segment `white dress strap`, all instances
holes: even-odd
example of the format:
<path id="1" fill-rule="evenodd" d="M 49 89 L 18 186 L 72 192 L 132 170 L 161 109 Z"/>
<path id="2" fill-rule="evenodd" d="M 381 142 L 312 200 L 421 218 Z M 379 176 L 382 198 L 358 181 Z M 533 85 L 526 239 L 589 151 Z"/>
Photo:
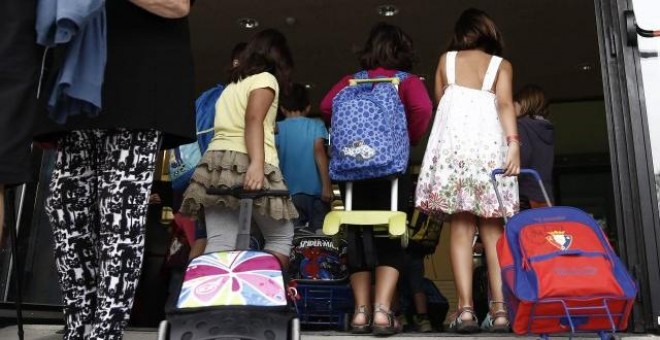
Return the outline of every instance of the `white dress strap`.
<path id="1" fill-rule="evenodd" d="M 446 58 L 446 74 L 448 82 L 448 86 L 449 85 L 455 84 L 456 78 L 456 59 L 457 51 L 451 51 L 447 53 Z"/>
<path id="2" fill-rule="evenodd" d="M 491 91 L 495 81 L 502 58 L 497 56 L 492 56 L 487 70 L 484 79 L 482 90 L 487 91 Z"/>

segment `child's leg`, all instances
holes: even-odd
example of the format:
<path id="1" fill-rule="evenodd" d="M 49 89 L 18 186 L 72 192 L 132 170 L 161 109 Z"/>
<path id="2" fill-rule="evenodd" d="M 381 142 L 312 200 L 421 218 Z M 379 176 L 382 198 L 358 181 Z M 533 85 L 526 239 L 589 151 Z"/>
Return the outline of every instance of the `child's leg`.
<path id="1" fill-rule="evenodd" d="M 317 234 L 319 234 L 322 229 L 324 221 L 326 215 L 330 210 L 330 204 L 326 202 L 322 201 L 320 197 L 313 197 L 311 217 L 309 223 L 309 229 Z"/>
<path id="2" fill-rule="evenodd" d="M 352 324 L 354 328 L 357 326 L 367 326 L 371 312 L 371 271 L 359 271 L 351 274 L 350 279 L 352 289 L 354 297 L 354 302 L 356 313 L 354 313 Z M 361 309 L 365 312 L 360 311 Z"/>
<path id="3" fill-rule="evenodd" d="M 236 239 L 238 231 L 239 222 L 238 215 L 238 210 L 233 210 L 225 208 L 213 207 L 205 207 L 204 211 L 206 224 L 207 242 L 204 252 L 207 253 L 212 252 L 233 250 L 236 249 Z"/>
<path id="4" fill-rule="evenodd" d="M 492 311 L 504 310 L 502 284 L 500 268 L 497 255 L 496 246 L 497 242 L 502 234 L 503 230 L 503 220 L 500 218 L 490 218 L 488 219 L 481 219 L 480 224 L 480 237 L 483 243 L 486 255 L 488 269 L 491 299 L 494 303 L 491 307 Z M 503 317 L 499 317 L 494 320 L 494 325 L 504 325 L 509 321 Z"/>
<path id="5" fill-rule="evenodd" d="M 264 238 L 265 242 L 264 250 L 272 253 L 277 257 L 284 268 L 288 268 L 289 260 L 289 256 L 291 251 L 294 232 L 293 223 L 288 220 L 276 220 L 268 216 L 262 215 L 257 213 L 253 213 L 253 218 L 259 227 Z"/>
<path id="6" fill-rule="evenodd" d="M 458 213 L 451 216 L 450 227 L 451 232 L 450 237 L 450 249 L 452 268 L 454 275 L 458 298 L 458 304 L 459 308 L 467 306 L 473 307 L 472 294 L 473 256 L 472 243 L 476 228 L 477 219 L 473 214 L 467 213 Z M 461 318 L 465 320 L 470 320 L 473 316 L 468 313 L 462 313 Z"/>
<path id="7" fill-rule="evenodd" d="M 393 299 L 395 295 L 396 287 L 399 276 L 399 271 L 393 267 L 387 266 L 378 266 L 376 269 L 376 281 L 374 300 L 374 305 L 378 305 L 387 311 L 391 310 Z M 390 321 L 387 316 L 382 313 L 374 313 L 373 323 L 376 325 L 389 325 Z"/>

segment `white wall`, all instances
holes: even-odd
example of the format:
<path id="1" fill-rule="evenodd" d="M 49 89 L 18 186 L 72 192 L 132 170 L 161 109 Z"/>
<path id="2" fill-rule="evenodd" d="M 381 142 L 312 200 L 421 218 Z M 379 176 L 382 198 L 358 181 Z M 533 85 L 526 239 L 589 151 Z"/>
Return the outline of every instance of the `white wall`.
<path id="1" fill-rule="evenodd" d="M 652 38 L 645 38 L 639 37 L 639 48 L 642 55 L 641 63 L 648 119 L 654 162 L 654 173 L 659 175 L 660 171 L 660 55 L 660 37 Z M 660 30 L 660 1 L 656 0 L 633 0 L 633 6 L 636 17 L 637 23 L 640 27 L 649 30 Z"/>

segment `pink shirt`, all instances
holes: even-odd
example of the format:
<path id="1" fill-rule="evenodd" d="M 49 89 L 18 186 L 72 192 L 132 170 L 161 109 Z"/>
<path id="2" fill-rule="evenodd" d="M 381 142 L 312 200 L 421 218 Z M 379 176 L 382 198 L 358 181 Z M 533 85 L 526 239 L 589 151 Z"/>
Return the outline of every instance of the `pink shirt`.
<path id="1" fill-rule="evenodd" d="M 399 87 L 399 94 L 404 105 L 407 119 L 408 129 L 411 145 L 416 145 L 425 133 L 430 121 L 432 112 L 432 104 L 425 86 L 418 76 L 412 74 L 402 82 Z M 336 84 L 331 89 L 325 96 L 320 105 L 320 109 L 326 122 L 330 123 L 332 112 L 332 102 L 337 93 L 347 86 L 349 79 L 353 79 L 353 73 L 344 77 Z M 368 71 L 369 77 L 393 77 L 398 71 L 382 68 L 373 69 Z"/>

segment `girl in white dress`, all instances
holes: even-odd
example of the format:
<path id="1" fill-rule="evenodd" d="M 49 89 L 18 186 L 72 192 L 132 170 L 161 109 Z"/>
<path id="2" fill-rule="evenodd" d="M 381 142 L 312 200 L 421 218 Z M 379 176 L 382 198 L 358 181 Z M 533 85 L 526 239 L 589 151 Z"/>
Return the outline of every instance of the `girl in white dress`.
<path id="1" fill-rule="evenodd" d="M 500 178 L 498 188 L 502 194 L 506 215 L 510 216 L 518 210 L 518 193 L 516 176 L 519 171 L 519 142 L 512 96 L 512 65 L 500 57 L 502 50 L 501 34 L 491 18 L 480 10 L 468 9 L 459 17 L 449 51 L 440 57 L 436 73 L 435 95 L 439 103 L 433 127 L 424 158 L 416 190 L 416 207 L 432 215 L 445 214 L 450 216 L 451 235 L 450 244 L 451 259 L 459 301 L 457 313 L 450 326 L 452 330 L 462 333 L 472 333 L 481 330 L 473 308 L 472 293 L 472 241 L 477 227 L 486 252 L 489 273 L 491 294 L 490 311 L 481 328 L 491 331 L 508 331 L 508 321 L 503 298 L 502 287 L 496 249 L 496 244 L 503 231 L 503 218 L 489 176 L 494 168 L 505 168 L 505 177 Z"/>

